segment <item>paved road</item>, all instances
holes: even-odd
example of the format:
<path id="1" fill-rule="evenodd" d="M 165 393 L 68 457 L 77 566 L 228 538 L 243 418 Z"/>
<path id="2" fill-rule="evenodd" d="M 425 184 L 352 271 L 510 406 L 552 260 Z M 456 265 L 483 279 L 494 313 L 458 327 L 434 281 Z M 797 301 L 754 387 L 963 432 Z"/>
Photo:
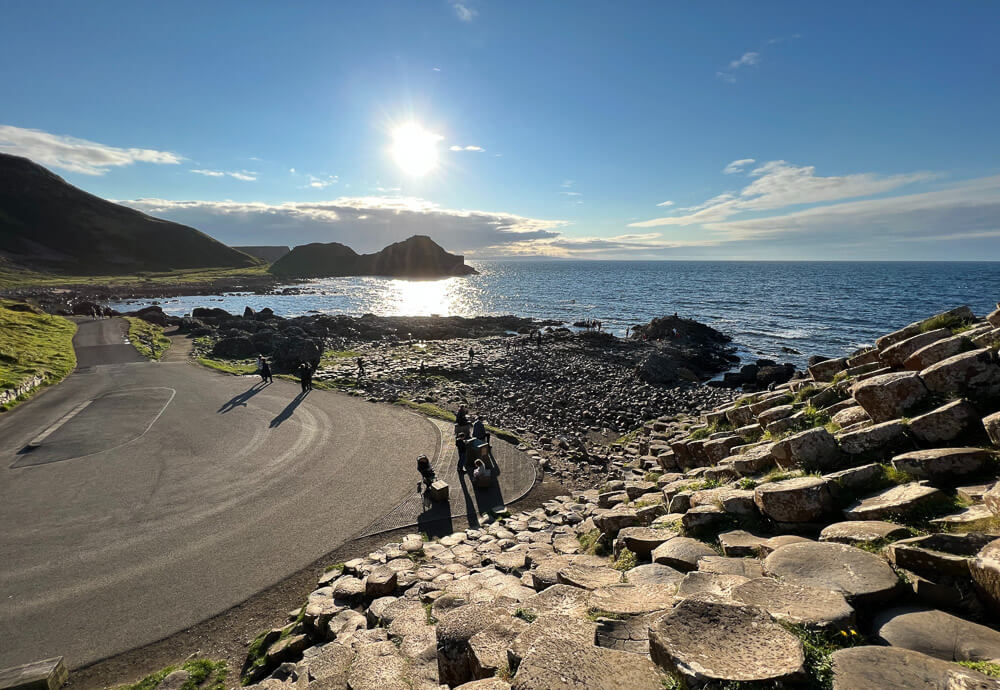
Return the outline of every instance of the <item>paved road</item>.
<path id="1" fill-rule="evenodd" d="M 83 321 L 75 340 L 80 368 L 64 382 L 0 418 L 0 667 L 63 654 L 72 668 L 163 638 L 226 609 L 305 566 L 365 528 L 415 490 L 413 459 L 420 452 L 434 453 L 440 443 L 438 430 L 425 419 L 404 410 L 323 391 L 300 398 L 296 384 L 280 381 L 262 388 L 252 379 L 217 374 L 181 361 L 145 362 L 122 340 L 123 321 Z M 34 450 L 22 449 L 48 432 Z"/>

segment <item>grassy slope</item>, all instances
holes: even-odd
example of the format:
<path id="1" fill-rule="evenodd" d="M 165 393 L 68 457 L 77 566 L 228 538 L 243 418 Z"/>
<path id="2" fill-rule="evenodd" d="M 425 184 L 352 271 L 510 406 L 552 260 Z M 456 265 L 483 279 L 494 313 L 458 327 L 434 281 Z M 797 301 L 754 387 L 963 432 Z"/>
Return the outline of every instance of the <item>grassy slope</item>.
<path id="1" fill-rule="evenodd" d="M 30 312 L 14 311 L 9 308 L 14 302 L 0 299 L 0 389 L 10 389 L 40 373 L 45 373 L 47 385 L 56 383 L 70 373 L 76 367 L 76 358 L 71 342 L 77 328 L 73 322 L 58 316 Z"/>
<path id="2" fill-rule="evenodd" d="M 136 317 L 125 317 L 129 324 L 128 336 L 132 345 L 140 354 L 149 359 L 159 360 L 171 345 L 170 339 L 164 335 L 162 328 Z"/>
<path id="3" fill-rule="evenodd" d="M 217 280 L 233 280 L 241 278 L 256 279 L 270 278 L 265 265 L 247 268 L 235 269 L 214 268 L 181 270 L 165 272 L 141 272 L 133 274 L 119 275 L 77 276 L 37 272 L 21 268 L 0 259 L 0 288 L 29 287 L 59 287 L 105 285 L 125 286 L 130 285 L 142 285 L 147 286 L 210 282 Z"/>

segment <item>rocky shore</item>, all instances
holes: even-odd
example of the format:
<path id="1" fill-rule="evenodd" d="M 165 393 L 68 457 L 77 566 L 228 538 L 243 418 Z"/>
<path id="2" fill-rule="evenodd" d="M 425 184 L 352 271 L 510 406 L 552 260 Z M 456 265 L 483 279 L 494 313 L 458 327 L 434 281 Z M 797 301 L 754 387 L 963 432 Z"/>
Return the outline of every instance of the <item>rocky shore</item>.
<path id="1" fill-rule="evenodd" d="M 961 308 L 897 330 L 850 357 L 816 361 L 805 375 L 720 405 L 693 419 L 664 414 L 617 445 L 620 477 L 549 501 L 536 511 L 484 515 L 481 525 L 431 542 L 416 533 L 328 570 L 285 626 L 262 633 L 250 646 L 243 672 L 245 682 L 271 690 L 299 688 L 651 688 L 997 688 L 1000 674 L 1000 489 L 997 458 L 1000 445 L 1000 309 L 982 320 Z"/>

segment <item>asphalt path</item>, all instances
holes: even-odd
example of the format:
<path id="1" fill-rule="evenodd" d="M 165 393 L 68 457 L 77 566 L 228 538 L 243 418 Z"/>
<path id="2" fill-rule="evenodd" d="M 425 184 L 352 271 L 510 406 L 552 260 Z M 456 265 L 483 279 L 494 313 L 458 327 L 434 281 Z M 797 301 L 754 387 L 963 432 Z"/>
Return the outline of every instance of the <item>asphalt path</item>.
<path id="1" fill-rule="evenodd" d="M 123 339 L 123 320 L 82 321 L 75 341 L 79 369 L 63 382 L 0 418 L 0 668 L 63 654 L 71 669 L 161 639 L 225 610 L 304 567 L 358 533 L 415 490 L 414 457 L 438 450 L 439 432 L 428 420 L 404 410 L 322 390 L 302 396 L 296 383 L 280 381 L 261 387 L 257 378 L 226 376 L 183 361 L 146 362 Z"/>

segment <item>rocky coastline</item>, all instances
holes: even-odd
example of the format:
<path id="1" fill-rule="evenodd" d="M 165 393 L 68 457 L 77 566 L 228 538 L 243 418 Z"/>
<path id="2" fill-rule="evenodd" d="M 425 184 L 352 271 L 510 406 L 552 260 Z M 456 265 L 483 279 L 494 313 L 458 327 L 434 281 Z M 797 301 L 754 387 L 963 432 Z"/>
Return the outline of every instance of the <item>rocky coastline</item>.
<path id="1" fill-rule="evenodd" d="M 285 625 L 262 633 L 248 647 L 243 682 L 269 690 L 301 688 L 651 688 L 1000 688 L 1000 633 L 995 626 L 1000 607 L 1000 361 L 1000 308 L 983 320 L 958 309 L 903 327 L 850 357 L 816 360 L 804 375 L 718 405 L 698 416 L 661 415 L 612 445 L 618 476 L 556 498 L 533 511 L 483 515 L 478 526 L 430 542 L 417 533 L 328 569 Z"/>

